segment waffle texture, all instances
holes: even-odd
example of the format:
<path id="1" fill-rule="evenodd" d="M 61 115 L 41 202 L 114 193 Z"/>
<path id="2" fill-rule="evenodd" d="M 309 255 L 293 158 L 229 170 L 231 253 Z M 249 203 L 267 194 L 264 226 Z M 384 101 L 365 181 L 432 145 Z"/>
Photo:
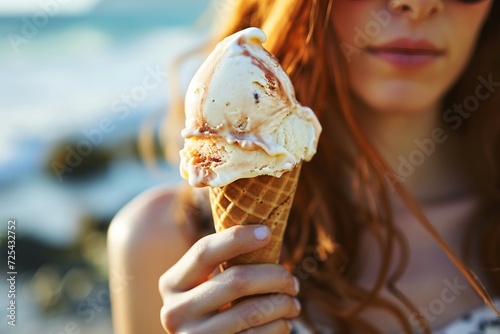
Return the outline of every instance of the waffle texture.
<path id="1" fill-rule="evenodd" d="M 261 263 L 277 263 L 279 259 L 286 225 L 297 186 L 298 179 L 300 174 L 301 163 L 292 170 L 283 174 L 280 178 L 265 175 L 251 178 L 237 180 L 225 186 L 210 188 L 210 199 L 216 232 L 218 232 L 235 225 L 256 224 L 266 225 L 271 230 L 271 241 L 263 248 L 253 252 L 237 256 L 223 265 L 223 269 L 238 264 Z"/>

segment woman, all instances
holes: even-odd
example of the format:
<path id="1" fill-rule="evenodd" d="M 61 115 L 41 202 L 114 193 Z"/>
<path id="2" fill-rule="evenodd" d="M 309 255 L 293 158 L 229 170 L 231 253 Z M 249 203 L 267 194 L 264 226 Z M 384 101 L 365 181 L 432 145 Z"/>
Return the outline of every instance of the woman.
<path id="1" fill-rule="evenodd" d="M 275 54 L 293 81 L 299 101 L 315 110 L 323 127 L 317 155 L 304 166 L 286 234 L 282 263 L 234 267 L 222 273 L 214 272 L 218 265 L 237 254 L 259 249 L 268 241 L 267 231 L 251 226 L 238 226 L 216 235 L 204 229 L 211 224 L 204 194 L 185 187 L 183 191 L 156 189 L 141 195 L 121 211 L 113 221 L 109 234 L 110 271 L 129 278 L 124 285 L 111 281 L 115 333 L 160 333 L 163 329 L 170 333 L 230 333 L 253 329 L 252 333 L 279 333 L 315 331 L 321 333 L 429 333 L 448 328 L 454 333 L 472 333 L 460 319 L 469 313 L 474 322 L 479 312 L 497 311 L 491 301 L 500 295 L 500 122 L 496 107 L 500 105 L 500 42 L 500 4 L 491 0 L 313 0 L 244 0 L 234 2 L 234 11 L 215 40 L 250 26 L 262 27 L 269 37 L 265 47 Z M 178 143 L 182 119 L 169 121 L 169 145 Z M 498 316 L 491 312 L 481 325 L 485 329 Z M 155 291 L 159 277 L 160 296 Z M 244 295 L 246 299 L 230 304 Z"/>

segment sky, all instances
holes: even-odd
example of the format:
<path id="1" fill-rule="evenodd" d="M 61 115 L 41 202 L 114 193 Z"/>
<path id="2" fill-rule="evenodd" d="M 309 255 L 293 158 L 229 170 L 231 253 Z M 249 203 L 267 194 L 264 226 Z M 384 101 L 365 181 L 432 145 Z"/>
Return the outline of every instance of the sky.
<path id="1" fill-rule="evenodd" d="M 102 0 L 0 0 L 0 15 L 14 15 L 35 13 L 46 8 L 52 8 L 52 10 L 56 9 L 60 14 L 81 14 L 89 11 L 98 3 Z"/>

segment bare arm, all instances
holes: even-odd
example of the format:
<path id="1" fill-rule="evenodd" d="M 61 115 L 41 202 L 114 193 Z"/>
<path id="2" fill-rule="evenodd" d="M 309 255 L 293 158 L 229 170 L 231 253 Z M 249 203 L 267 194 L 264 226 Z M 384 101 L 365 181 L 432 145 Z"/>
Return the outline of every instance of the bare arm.
<path id="1" fill-rule="evenodd" d="M 160 321 L 160 311 L 163 303 L 158 291 L 158 281 L 161 275 L 180 259 L 191 246 L 178 226 L 173 223 L 172 202 L 174 195 L 174 190 L 162 189 L 154 189 L 146 192 L 134 199 L 118 213 L 111 223 L 108 234 L 108 251 L 110 286 L 114 334 L 165 333 Z"/>

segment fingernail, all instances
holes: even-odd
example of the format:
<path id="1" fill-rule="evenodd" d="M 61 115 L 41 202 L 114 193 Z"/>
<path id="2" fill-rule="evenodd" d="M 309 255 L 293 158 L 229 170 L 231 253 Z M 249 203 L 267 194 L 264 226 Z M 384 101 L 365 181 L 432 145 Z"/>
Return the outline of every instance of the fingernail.
<path id="1" fill-rule="evenodd" d="M 268 228 L 264 226 L 260 226 L 256 228 L 255 228 L 253 232 L 256 239 L 260 241 L 261 241 L 267 238 L 269 234 Z"/>
<path id="2" fill-rule="evenodd" d="M 294 288 L 297 293 L 300 291 L 300 284 L 298 278 L 294 276 L 293 278 L 294 284 Z"/>
<path id="3" fill-rule="evenodd" d="M 293 325 L 292 321 L 288 320 L 286 322 L 289 330 L 292 330 L 293 329 Z"/>
<path id="4" fill-rule="evenodd" d="M 302 310 L 301 309 L 301 305 L 298 299 L 294 298 L 294 302 L 298 311 Z"/>

